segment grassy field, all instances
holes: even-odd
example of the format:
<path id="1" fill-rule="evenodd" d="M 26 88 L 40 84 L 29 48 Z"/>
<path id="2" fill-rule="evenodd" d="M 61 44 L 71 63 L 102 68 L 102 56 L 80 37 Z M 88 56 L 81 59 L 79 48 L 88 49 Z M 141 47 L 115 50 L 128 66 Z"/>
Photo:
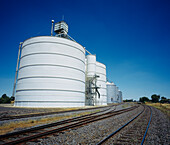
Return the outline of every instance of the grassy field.
<path id="1" fill-rule="evenodd" d="M 154 103 L 146 102 L 145 104 L 156 108 L 160 110 L 164 113 L 170 118 L 170 104 L 164 103 L 165 104 L 158 103 Z"/>

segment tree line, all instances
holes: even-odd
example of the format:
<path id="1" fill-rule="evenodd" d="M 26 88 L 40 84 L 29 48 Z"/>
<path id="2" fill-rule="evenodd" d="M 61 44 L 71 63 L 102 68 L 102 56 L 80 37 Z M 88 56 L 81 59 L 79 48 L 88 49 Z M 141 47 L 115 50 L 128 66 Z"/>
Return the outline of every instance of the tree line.
<path id="1" fill-rule="evenodd" d="M 164 96 L 160 97 L 160 95 L 154 94 L 151 96 L 151 101 L 148 97 L 144 97 L 146 96 L 140 98 L 139 101 L 139 102 L 146 103 L 144 102 L 149 102 L 158 103 L 156 102 L 165 103 L 170 103 L 170 99 L 168 99 L 165 97 Z M 0 99 L 0 103 L 2 104 L 3 103 L 12 103 L 10 102 L 15 100 L 15 97 L 11 96 L 12 97 L 9 97 L 5 94 L 3 94 Z M 133 99 L 127 100 L 127 99 L 123 101 L 125 102 L 133 102 Z"/>
<path id="2" fill-rule="evenodd" d="M 9 97 L 5 94 L 3 94 L 0 99 L 0 102 L 1 104 L 6 103 L 11 103 L 12 100 L 13 102 L 15 98 L 13 96 Z"/>
<path id="3" fill-rule="evenodd" d="M 144 102 L 148 102 L 159 103 L 157 102 L 164 103 L 170 103 L 170 99 L 168 99 L 165 97 L 164 96 L 160 97 L 160 95 L 154 94 L 151 96 L 151 100 L 147 97 L 141 97 L 139 100 L 139 102 L 146 103 Z"/>

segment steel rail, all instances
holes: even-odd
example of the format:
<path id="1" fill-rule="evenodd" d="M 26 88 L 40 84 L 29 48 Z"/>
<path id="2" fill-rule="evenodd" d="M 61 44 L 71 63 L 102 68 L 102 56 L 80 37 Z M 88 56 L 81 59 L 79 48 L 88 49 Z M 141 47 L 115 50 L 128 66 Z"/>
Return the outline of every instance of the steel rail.
<path id="1" fill-rule="evenodd" d="M 111 117 L 115 115 L 116 115 L 130 111 L 138 107 L 139 106 L 134 106 L 136 107 L 127 108 L 129 109 L 124 109 L 117 111 L 113 111 L 113 110 L 104 114 L 97 115 L 89 117 L 75 123 L 70 122 L 68 122 L 73 124 L 62 126 L 64 127 L 60 127 L 56 129 L 48 130 L 50 131 L 45 131 L 41 133 L 37 133 L 37 134 L 26 137 L 9 142 L 3 144 L 5 145 L 9 145 L 12 144 L 12 145 L 25 142 L 32 140 L 34 140 L 41 137 L 55 133 L 61 132 L 67 130 L 67 129 L 71 129 L 77 127 L 83 126 L 83 125 L 97 121 Z"/>
<path id="2" fill-rule="evenodd" d="M 43 125 L 36 127 L 31 128 L 22 130 L 20 131 L 9 133 L 4 135 L 0 135 L 0 139 L 1 139 L 13 136 L 16 135 L 14 136 L 29 132 L 37 130 L 44 129 L 46 128 L 55 126 L 65 124 L 70 122 L 73 121 L 81 120 L 85 118 L 85 117 L 89 117 L 89 116 L 104 112 L 110 109 L 109 107 L 108 109 L 100 111 L 101 112 L 96 112 L 84 115 L 77 117 L 72 118 L 61 121 L 56 122 L 44 125 Z M 116 109 L 116 105 L 115 108 L 113 109 Z"/>
<path id="3" fill-rule="evenodd" d="M 144 109 L 132 119 L 126 123 L 118 129 L 106 137 L 98 143 L 95 145 L 100 145 L 107 141 L 107 140 L 117 133 L 122 129 L 125 127 L 134 120 L 141 114 L 143 113 Z"/>
<path id="4" fill-rule="evenodd" d="M 15 119 L 19 119 L 23 118 L 34 117 L 48 115 L 58 114 L 63 113 L 76 112 L 90 110 L 94 110 L 103 108 L 107 108 L 109 106 L 105 106 L 103 107 L 89 108 L 84 109 L 72 110 L 63 111 L 55 112 L 40 113 L 35 114 L 31 114 L 16 116 L 11 116 L 0 118 L 0 121 L 10 120 Z M 112 105 L 115 106 L 117 105 Z"/>
<path id="5" fill-rule="evenodd" d="M 109 139 L 121 130 L 125 127 L 130 123 L 136 119 L 144 112 L 145 108 L 144 106 L 144 109 L 133 118 L 118 129 L 106 137 L 98 143 L 95 145 L 100 145 L 107 141 Z M 149 125 L 151 121 L 152 115 L 152 111 L 150 107 L 149 107 L 151 111 L 150 119 L 148 124 L 147 127 L 147 128 L 144 135 L 142 140 L 141 145 L 143 145 L 145 139 L 149 126 Z"/>
<path id="6" fill-rule="evenodd" d="M 149 121 L 144 135 L 142 140 L 141 145 L 143 145 L 144 142 L 146 137 L 147 132 L 149 128 L 150 123 L 152 118 L 152 110 L 150 106 L 148 106 L 150 109 L 151 113 Z"/>
<path id="7" fill-rule="evenodd" d="M 25 133 L 34 131 L 43 129 L 56 126 L 61 125 L 68 123 L 70 123 L 74 121 L 74 122 L 76 121 L 80 121 L 84 119 L 89 119 L 97 117 L 104 115 L 102 114 L 94 116 L 91 115 L 93 115 L 104 112 L 110 109 L 109 107 L 109 109 L 98 112 L 93 113 L 84 115 L 77 117 L 69 119 L 68 119 L 61 121 L 56 122 L 44 125 L 38 126 L 39 127 L 34 127 L 32 128 L 19 131 L 10 133 L 4 135 L 0 135 L 0 139 L 1 139 L 13 136 L 19 135 Z M 105 113 L 105 115 L 110 113 L 116 109 L 116 105 L 115 107 L 112 111 Z M 126 109 L 121 110 L 117 111 L 118 112 L 122 111 L 126 111 Z"/>

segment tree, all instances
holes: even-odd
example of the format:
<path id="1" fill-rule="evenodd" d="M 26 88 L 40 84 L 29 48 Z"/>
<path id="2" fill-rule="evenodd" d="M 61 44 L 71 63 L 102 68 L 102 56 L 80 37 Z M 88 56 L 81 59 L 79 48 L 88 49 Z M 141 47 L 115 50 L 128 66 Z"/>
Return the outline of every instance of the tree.
<path id="1" fill-rule="evenodd" d="M 10 103 L 11 102 L 9 97 L 5 94 L 4 93 L 0 99 L 0 103 Z"/>
<path id="2" fill-rule="evenodd" d="M 125 102 L 133 102 L 133 99 L 128 99 L 130 100 L 127 99 L 122 101 Z"/>
<path id="3" fill-rule="evenodd" d="M 155 103 L 159 102 L 160 96 L 160 95 L 153 94 L 151 97 L 152 98 L 152 102 Z"/>
<path id="4" fill-rule="evenodd" d="M 167 103 L 168 101 L 168 99 L 167 98 L 162 96 L 160 102 L 161 103 Z"/>
<path id="5" fill-rule="evenodd" d="M 14 101 L 15 99 L 15 97 L 13 96 L 11 96 L 10 101 Z"/>
<path id="6" fill-rule="evenodd" d="M 145 97 L 141 97 L 139 100 L 139 102 L 145 103 L 145 102 L 149 101 L 149 98 Z"/>

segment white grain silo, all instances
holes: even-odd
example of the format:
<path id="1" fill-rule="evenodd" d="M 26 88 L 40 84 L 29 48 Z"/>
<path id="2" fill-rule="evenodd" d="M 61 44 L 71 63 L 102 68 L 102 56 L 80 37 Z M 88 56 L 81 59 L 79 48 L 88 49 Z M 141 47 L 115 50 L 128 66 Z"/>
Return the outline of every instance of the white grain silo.
<path id="1" fill-rule="evenodd" d="M 86 59 L 87 57 L 87 77 L 94 77 L 96 74 L 96 55 L 87 55 Z"/>
<path id="2" fill-rule="evenodd" d="M 118 102 L 121 103 L 122 103 L 122 93 L 119 89 L 118 94 L 119 92 L 119 97 Z"/>
<path id="3" fill-rule="evenodd" d="M 108 82 L 106 83 L 107 89 L 107 103 L 116 103 L 117 102 L 116 89 L 116 85 L 113 83 Z"/>
<path id="4" fill-rule="evenodd" d="M 106 90 L 106 67 L 105 65 L 101 63 L 96 61 L 96 55 L 91 55 L 91 54 L 86 56 L 87 60 L 86 71 L 86 105 L 107 105 Z"/>
<path id="5" fill-rule="evenodd" d="M 34 107 L 79 107 L 85 105 L 85 49 L 78 43 L 68 39 L 66 33 L 61 33 L 60 37 L 52 36 L 41 36 L 35 37 L 25 40 L 22 46 L 22 50 L 21 54 L 20 63 L 17 82 L 16 93 L 15 106 Z M 63 30 L 62 26 L 59 28 Z"/>
<path id="6" fill-rule="evenodd" d="M 96 56 L 94 55 L 87 55 L 86 58 L 87 59 L 86 64 L 86 90 L 85 88 L 86 92 L 85 94 L 86 94 L 85 104 L 88 105 L 96 105 L 96 100 L 97 102 L 96 96 L 96 92 L 97 94 L 96 89 L 97 89 L 96 86 Z"/>
<path id="7" fill-rule="evenodd" d="M 113 98 L 113 103 L 117 103 L 117 88 L 115 84 L 114 83 L 113 90 L 114 93 Z"/>
<path id="8" fill-rule="evenodd" d="M 97 99 L 98 98 L 99 105 L 107 105 L 107 101 L 106 86 L 106 67 L 105 65 L 101 63 L 96 61 L 96 75 L 100 77 L 97 78 L 97 86 L 99 87 L 99 91 L 100 97 L 98 95 Z"/>
<path id="9" fill-rule="evenodd" d="M 119 89 L 120 88 L 116 87 L 116 99 L 115 99 L 118 104 L 119 102 Z"/>

